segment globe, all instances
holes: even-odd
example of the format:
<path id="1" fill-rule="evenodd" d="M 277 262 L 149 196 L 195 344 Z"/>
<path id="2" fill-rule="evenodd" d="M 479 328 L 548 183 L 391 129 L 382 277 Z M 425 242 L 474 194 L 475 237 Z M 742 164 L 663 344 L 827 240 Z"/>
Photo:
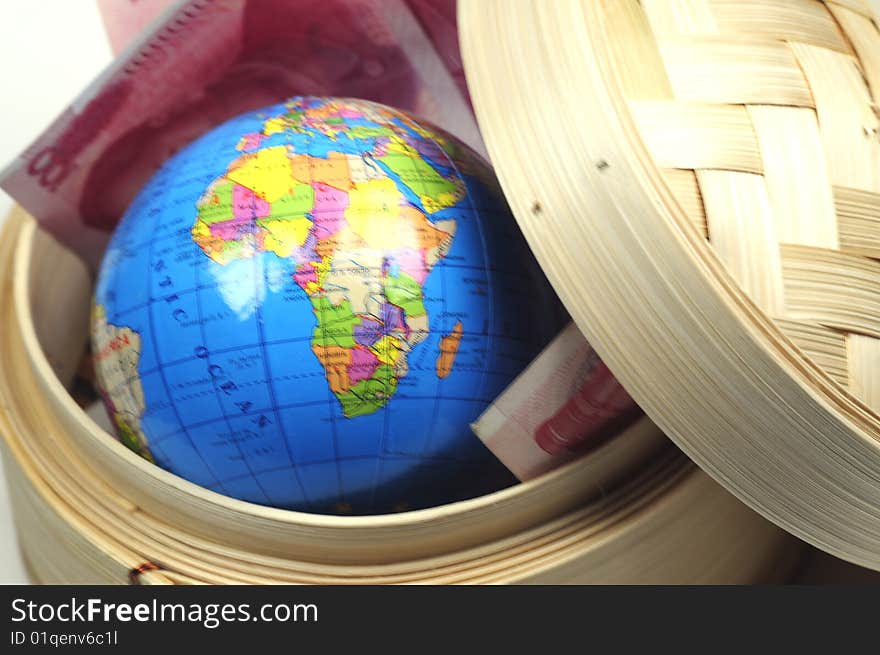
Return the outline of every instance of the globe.
<path id="1" fill-rule="evenodd" d="M 92 348 L 99 388 L 119 441 L 160 467 L 211 490 L 245 501 L 314 513 L 377 514 L 433 506 L 487 493 L 515 482 L 468 427 L 532 359 L 560 326 L 560 307 L 517 228 L 489 167 L 472 150 L 445 132 L 402 111 L 362 100 L 301 97 L 227 121 L 177 152 L 147 183 L 125 212 L 109 244 L 97 279 L 92 316 Z"/>

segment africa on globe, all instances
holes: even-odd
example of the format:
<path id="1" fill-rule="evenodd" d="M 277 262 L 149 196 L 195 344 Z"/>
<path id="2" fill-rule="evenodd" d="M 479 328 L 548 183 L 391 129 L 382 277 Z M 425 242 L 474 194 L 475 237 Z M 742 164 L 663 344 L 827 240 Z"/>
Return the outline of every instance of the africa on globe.
<path id="1" fill-rule="evenodd" d="M 470 431 L 470 425 L 559 329 L 558 303 L 528 249 L 487 165 L 469 148 L 445 132 L 404 112 L 363 100 L 301 97 L 230 120 L 182 149 L 161 168 L 133 201 L 115 231 L 98 276 L 92 316 L 92 346 L 99 386 L 118 438 L 128 447 L 171 472 L 221 494 L 261 504 L 315 513 L 374 514 L 433 506 L 483 494 L 513 483 L 514 479 Z"/>

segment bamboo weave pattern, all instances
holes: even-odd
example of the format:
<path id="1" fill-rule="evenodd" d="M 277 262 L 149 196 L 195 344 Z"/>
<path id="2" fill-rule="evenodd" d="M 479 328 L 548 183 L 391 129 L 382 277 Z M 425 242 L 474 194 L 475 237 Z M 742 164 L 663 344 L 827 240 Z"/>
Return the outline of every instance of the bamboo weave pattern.
<path id="1" fill-rule="evenodd" d="M 641 135 L 686 214 L 710 243 L 754 303 L 767 313 L 802 350 L 836 380 L 874 409 L 880 411 L 880 107 L 880 32 L 869 2 L 860 0 L 607 0 L 604 4 L 610 30 L 622 36 L 615 48 L 624 88 Z"/>

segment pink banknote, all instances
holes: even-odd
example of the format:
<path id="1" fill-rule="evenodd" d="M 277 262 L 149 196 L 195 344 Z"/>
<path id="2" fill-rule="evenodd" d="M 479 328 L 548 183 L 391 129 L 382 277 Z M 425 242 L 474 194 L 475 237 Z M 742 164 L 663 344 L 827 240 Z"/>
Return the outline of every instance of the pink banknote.
<path id="1" fill-rule="evenodd" d="M 463 94 L 467 95 L 467 86 L 459 47 L 456 14 L 456 0 L 405 0 Z M 167 9 L 175 4 L 175 0 L 97 0 L 101 14 L 113 52 L 118 54 Z"/>
<path id="2" fill-rule="evenodd" d="M 471 427 L 489 449 L 521 480 L 531 479 L 564 463 L 595 447 L 639 414 L 638 407 L 600 359 L 575 325 L 571 324 L 557 336 L 520 376 L 494 401 Z"/>
<path id="3" fill-rule="evenodd" d="M 362 97 L 405 109 L 439 125 L 484 153 L 478 129 L 466 95 L 456 40 L 454 0 L 192 0 L 163 8 L 160 2 L 119 3 L 127 8 L 104 16 L 112 42 L 119 48 L 158 13 L 159 18 L 127 46 L 119 56 L 44 133 L 0 174 L 0 185 L 54 234 L 95 266 L 110 233 L 136 192 L 171 154 L 213 126 L 236 115 L 297 95 L 329 95 Z"/>

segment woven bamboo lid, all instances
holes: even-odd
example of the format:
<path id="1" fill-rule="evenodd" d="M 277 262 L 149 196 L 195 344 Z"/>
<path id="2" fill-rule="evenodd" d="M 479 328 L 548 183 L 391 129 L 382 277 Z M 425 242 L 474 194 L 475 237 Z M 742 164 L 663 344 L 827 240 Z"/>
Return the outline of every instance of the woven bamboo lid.
<path id="1" fill-rule="evenodd" d="M 838 556 L 880 569 L 880 136 L 880 36 L 870 2 L 859 0 L 532 0 L 466 0 L 460 10 L 463 55 L 480 125 L 506 194 L 536 254 L 581 329 L 647 413 L 707 471 L 755 509 L 797 535 Z"/>

